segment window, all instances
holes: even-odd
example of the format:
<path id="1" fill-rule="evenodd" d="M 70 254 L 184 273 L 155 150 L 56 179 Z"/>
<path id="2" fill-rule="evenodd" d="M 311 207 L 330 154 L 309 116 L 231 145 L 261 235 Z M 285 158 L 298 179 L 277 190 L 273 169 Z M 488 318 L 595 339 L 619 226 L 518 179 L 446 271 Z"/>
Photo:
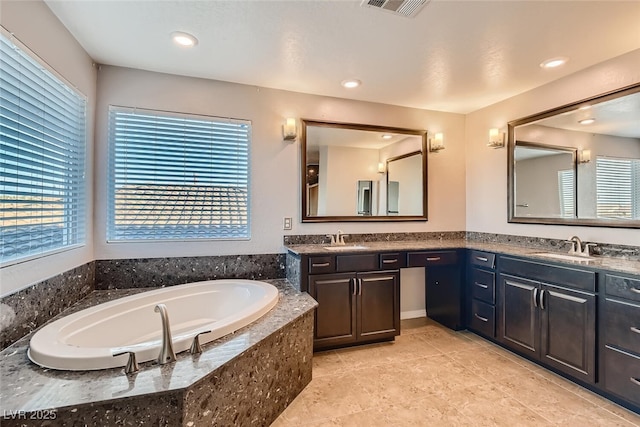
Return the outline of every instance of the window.
<path id="1" fill-rule="evenodd" d="M 605 157 L 598 156 L 596 160 L 597 215 L 598 218 L 609 218 L 640 219 L 640 159 L 632 159 Z"/>
<path id="2" fill-rule="evenodd" d="M 569 169 L 567 170 L 562 170 L 558 171 L 559 190 L 560 202 L 560 217 L 565 218 L 575 218 L 575 186 L 574 169 Z"/>
<path id="3" fill-rule="evenodd" d="M 80 245 L 85 242 L 85 125 L 86 98 L 71 88 L 24 49 L 2 34 L 0 38 L 0 242 L 0 261 L 4 264 Z"/>
<path id="4" fill-rule="evenodd" d="M 198 239 L 246 239 L 250 238 L 249 213 L 249 163 L 250 122 L 237 120 L 117 107 L 111 106 L 109 113 L 109 192 L 107 241 L 181 240 Z"/>

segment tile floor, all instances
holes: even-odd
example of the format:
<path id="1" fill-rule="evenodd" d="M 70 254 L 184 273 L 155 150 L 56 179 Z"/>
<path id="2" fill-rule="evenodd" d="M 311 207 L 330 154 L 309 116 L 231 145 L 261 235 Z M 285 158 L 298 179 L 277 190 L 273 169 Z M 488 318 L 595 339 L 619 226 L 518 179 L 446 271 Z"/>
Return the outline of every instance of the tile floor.
<path id="1" fill-rule="evenodd" d="M 313 359 L 313 380 L 272 425 L 272 427 L 316 426 L 347 426 L 351 427 L 398 426 L 573 426 L 640 426 L 640 416 L 624 409 L 469 332 L 453 332 L 426 318 L 402 321 L 402 333 L 394 343 L 384 343 L 316 353 Z"/>

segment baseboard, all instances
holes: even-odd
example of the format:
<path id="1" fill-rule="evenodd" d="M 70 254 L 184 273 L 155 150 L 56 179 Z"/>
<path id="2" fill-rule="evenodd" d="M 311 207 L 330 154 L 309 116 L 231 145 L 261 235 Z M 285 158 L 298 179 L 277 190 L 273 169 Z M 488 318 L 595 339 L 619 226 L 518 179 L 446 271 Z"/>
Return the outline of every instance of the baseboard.
<path id="1" fill-rule="evenodd" d="M 407 311 L 401 312 L 400 316 L 401 320 L 417 318 L 422 317 L 426 317 L 426 309 L 421 309 L 423 310 L 419 310 Z"/>

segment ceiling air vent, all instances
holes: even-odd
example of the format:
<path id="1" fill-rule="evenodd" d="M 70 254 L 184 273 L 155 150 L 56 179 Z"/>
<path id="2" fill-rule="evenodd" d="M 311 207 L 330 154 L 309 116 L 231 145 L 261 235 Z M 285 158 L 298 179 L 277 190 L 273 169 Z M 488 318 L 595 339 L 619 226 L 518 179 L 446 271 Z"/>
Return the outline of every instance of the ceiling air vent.
<path id="1" fill-rule="evenodd" d="M 413 17 L 427 4 L 432 0 L 363 0 L 360 6 L 374 8 L 389 12 L 406 17 Z"/>

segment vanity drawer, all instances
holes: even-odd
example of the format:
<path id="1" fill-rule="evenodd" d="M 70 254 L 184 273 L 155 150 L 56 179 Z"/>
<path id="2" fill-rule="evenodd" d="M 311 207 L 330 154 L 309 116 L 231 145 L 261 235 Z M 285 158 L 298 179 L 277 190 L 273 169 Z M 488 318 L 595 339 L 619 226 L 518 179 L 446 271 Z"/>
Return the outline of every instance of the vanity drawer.
<path id="1" fill-rule="evenodd" d="M 624 298 L 640 302 L 640 278 L 634 278 L 614 275 L 612 274 L 605 274 L 605 293 L 608 295 Z"/>
<path id="2" fill-rule="evenodd" d="M 473 268 L 471 274 L 471 289 L 472 297 L 483 301 L 490 304 L 495 304 L 495 273 L 489 271 L 476 268 Z"/>
<path id="3" fill-rule="evenodd" d="M 369 271 L 378 269 L 378 254 L 372 253 L 368 254 L 358 254 L 340 255 L 336 256 L 336 271 L 340 272 L 361 271 Z"/>
<path id="4" fill-rule="evenodd" d="M 614 301 L 609 299 L 605 299 L 604 310 L 605 334 L 606 343 L 618 347 L 640 354 L 640 305 L 623 302 Z"/>
<path id="5" fill-rule="evenodd" d="M 405 257 L 402 256 L 402 253 L 386 253 L 380 254 L 379 261 L 379 267 L 381 270 L 394 269 L 404 268 L 406 266 Z"/>
<path id="6" fill-rule="evenodd" d="M 635 404 L 640 404 L 640 357 L 606 346 L 605 349 L 605 371 L 604 375 L 605 389 Z"/>
<path id="7" fill-rule="evenodd" d="M 407 267 L 417 267 L 433 265 L 447 265 L 456 264 L 458 259 L 458 255 L 456 251 L 432 251 L 428 252 L 410 252 L 407 256 Z"/>
<path id="8" fill-rule="evenodd" d="M 489 337 L 495 337 L 495 306 L 473 299 L 472 302 L 469 322 L 470 328 Z"/>
<path id="9" fill-rule="evenodd" d="M 490 269 L 495 269 L 495 254 L 481 251 L 472 250 L 469 255 L 469 260 L 472 265 L 484 267 Z"/>
<path id="10" fill-rule="evenodd" d="M 528 261 L 502 256 L 500 259 L 500 271 L 503 273 L 513 274 L 521 277 L 578 289 L 590 292 L 596 292 L 596 272 L 568 267 L 563 267 L 537 262 Z"/>
<path id="11" fill-rule="evenodd" d="M 330 255 L 325 256 L 314 256 L 309 258 L 309 274 L 313 274 L 330 273 L 335 272 L 335 257 Z"/>

